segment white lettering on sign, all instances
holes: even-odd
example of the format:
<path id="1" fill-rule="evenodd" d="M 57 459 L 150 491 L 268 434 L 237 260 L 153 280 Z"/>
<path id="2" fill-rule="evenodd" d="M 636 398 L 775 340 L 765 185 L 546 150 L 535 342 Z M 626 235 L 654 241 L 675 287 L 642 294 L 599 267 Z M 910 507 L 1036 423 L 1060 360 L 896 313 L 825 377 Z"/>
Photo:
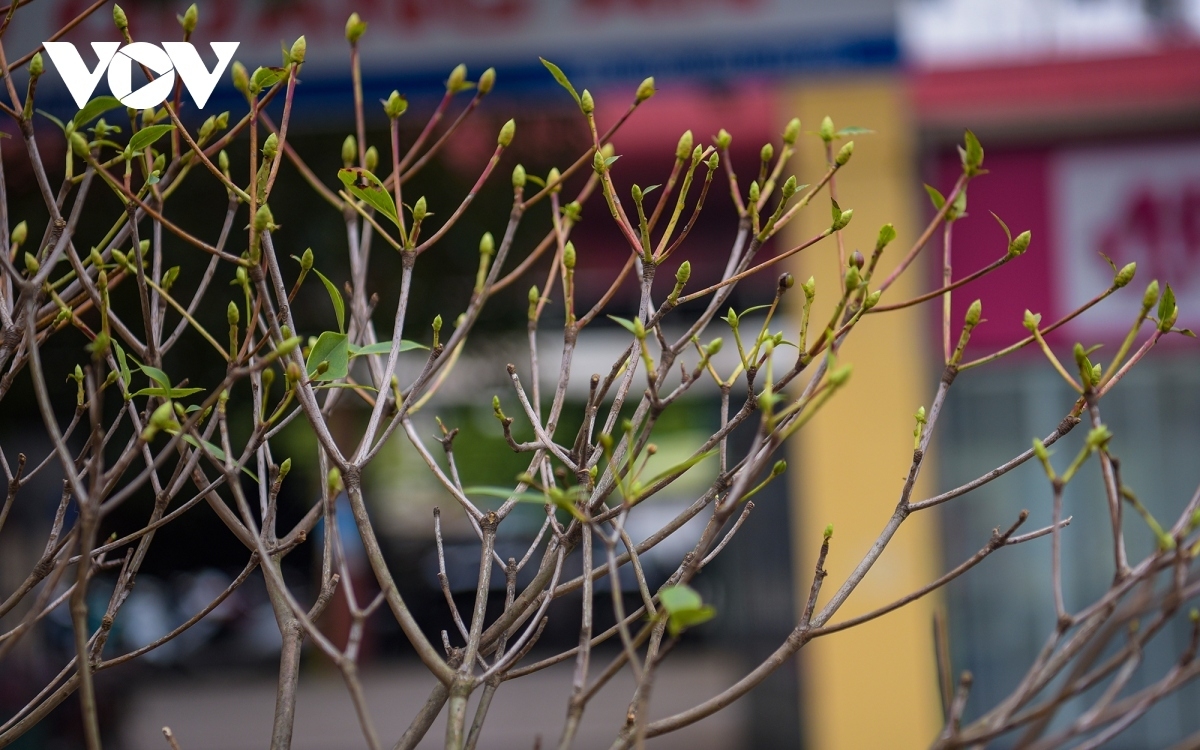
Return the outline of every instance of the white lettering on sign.
<path id="1" fill-rule="evenodd" d="M 1073 322 L 1073 330 L 1106 337 L 1121 336 L 1132 323 L 1146 286 L 1153 278 L 1174 288 L 1180 312 L 1178 326 L 1195 328 L 1200 322 L 1200 142 L 1184 141 L 1178 143 L 1069 149 L 1060 152 L 1051 162 L 1051 221 L 1058 252 L 1054 266 L 1060 314 L 1084 304 L 1111 285 L 1113 271 L 1099 253 L 1109 256 L 1118 267 L 1133 261 L 1139 265 L 1136 280 L 1115 296 L 1121 301 L 1108 301 Z"/>
<path id="2" fill-rule="evenodd" d="M 148 109 L 165 101 L 174 89 L 176 72 L 198 107 L 203 108 L 238 47 L 239 42 L 211 42 L 210 46 L 218 59 L 212 71 L 208 70 L 192 44 L 185 42 L 165 42 L 160 46 L 144 42 L 135 42 L 122 47 L 116 42 L 91 42 L 98 61 L 94 69 L 89 70 L 74 45 L 67 42 L 45 42 L 44 47 L 78 106 L 82 108 L 92 96 L 102 74 L 107 70 L 107 81 L 112 94 L 129 108 Z M 133 63 L 144 66 L 158 76 L 137 89 L 133 89 Z"/>

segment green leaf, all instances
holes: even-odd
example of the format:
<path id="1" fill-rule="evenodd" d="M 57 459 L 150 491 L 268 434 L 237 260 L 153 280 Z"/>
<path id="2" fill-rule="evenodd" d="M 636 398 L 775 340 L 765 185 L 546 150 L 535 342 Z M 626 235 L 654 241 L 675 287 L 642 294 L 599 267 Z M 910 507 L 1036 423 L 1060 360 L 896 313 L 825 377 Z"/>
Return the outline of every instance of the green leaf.
<path id="1" fill-rule="evenodd" d="M 654 190 L 659 188 L 662 185 L 656 184 L 643 189 L 642 193 L 644 197 Z"/>
<path id="2" fill-rule="evenodd" d="M 101 96 L 93 99 L 77 112 L 73 119 L 76 129 L 80 129 L 84 125 L 108 111 L 114 109 L 123 107 L 123 104 L 116 98 L 112 96 Z"/>
<path id="3" fill-rule="evenodd" d="M 328 293 L 334 308 L 338 324 L 339 332 L 344 332 L 344 327 L 345 307 L 343 298 L 340 292 L 330 280 L 315 268 L 310 269 L 320 278 Z"/>
<path id="4" fill-rule="evenodd" d="M 636 335 L 636 331 L 634 323 L 627 319 L 611 315 L 608 315 L 609 318 L 623 327 L 632 334 Z"/>
<path id="5" fill-rule="evenodd" d="M 872 134 L 876 132 L 869 128 L 854 126 L 839 129 L 834 135 L 839 138 L 856 135 L 867 134 Z"/>
<path id="6" fill-rule="evenodd" d="M 131 151 L 143 151 L 162 137 L 174 129 L 174 124 L 163 124 L 161 125 L 153 125 L 140 130 L 132 136 L 129 143 L 129 147 Z"/>
<path id="7" fill-rule="evenodd" d="M 614 163 L 619 159 L 621 155 L 614 155 L 604 159 L 604 163 L 606 167 L 610 166 Z"/>
<path id="8" fill-rule="evenodd" d="M 126 387 L 129 388 L 131 383 L 131 372 L 127 360 L 126 354 L 123 348 L 115 340 L 112 342 L 115 351 L 121 377 Z"/>
<path id="9" fill-rule="evenodd" d="M 378 343 L 360 347 L 352 344 L 349 347 L 350 356 L 390 354 L 391 342 L 378 342 Z M 399 351 L 402 352 L 418 349 L 426 350 L 430 348 L 414 341 L 401 339 Z"/>
<path id="10" fill-rule="evenodd" d="M 266 89 L 274 85 L 284 78 L 287 73 L 286 69 L 279 67 L 260 67 L 254 71 L 250 82 L 261 90 Z"/>
<path id="11" fill-rule="evenodd" d="M 1008 244 L 1011 245 L 1012 241 L 1012 235 L 1006 223 L 994 212 L 990 212 L 995 219 L 1000 225 L 1006 235 Z M 1115 265 L 1109 260 L 1110 265 L 1113 265 L 1114 271 L 1117 270 Z"/>
<path id="12" fill-rule="evenodd" d="M 689 586 L 683 584 L 664 588 L 659 595 L 662 606 L 669 614 L 699 609 L 703 604 L 702 596 Z"/>
<path id="13" fill-rule="evenodd" d="M 381 181 L 372 173 L 362 168 L 353 167 L 340 169 L 337 175 L 350 193 L 374 208 L 399 227 L 400 226 L 396 207 L 392 196 L 386 189 Z M 365 182 L 366 186 L 361 185 Z"/>
<path id="14" fill-rule="evenodd" d="M 581 98 L 567 77 L 559 67 L 544 58 L 539 57 L 539 59 L 559 84 L 569 92 L 578 105 L 581 105 Z"/>
<path id="15" fill-rule="evenodd" d="M 139 369 L 153 381 L 157 383 L 162 387 L 169 390 L 171 386 L 169 378 L 162 370 L 146 365 L 140 365 Z"/>
<path id="16" fill-rule="evenodd" d="M 54 123 L 65 133 L 65 125 L 63 121 L 56 117 L 40 109 L 36 109 L 35 112 L 36 112 Z"/>
<path id="17" fill-rule="evenodd" d="M 680 463 L 675 465 L 668 469 L 661 472 L 646 482 L 646 486 L 652 486 L 657 482 L 671 475 L 685 472 L 697 464 L 717 453 L 717 449 L 713 449 L 702 453 L 692 456 Z M 778 398 L 782 398 L 782 394 L 773 394 Z"/>
<path id="18" fill-rule="evenodd" d="M 372 386 L 362 384 L 348 383 L 326 383 L 313 388 L 316 389 L 361 389 L 376 392 L 379 390 Z"/>
<path id="19" fill-rule="evenodd" d="M 936 210 L 940 211 L 945 204 L 945 199 L 941 192 L 935 188 L 925 183 L 925 189 L 929 196 Z"/>
<path id="20" fill-rule="evenodd" d="M 704 605 L 701 597 L 695 590 L 688 586 L 683 584 L 664 588 L 659 594 L 662 607 L 668 614 L 668 628 L 672 636 L 676 636 L 685 628 L 700 624 L 709 620 L 715 615 L 715 610 L 712 606 Z"/>
<path id="21" fill-rule="evenodd" d="M 981 143 L 971 130 L 965 130 L 965 149 L 963 153 L 963 163 L 969 173 L 973 174 L 982 164 L 984 157 L 984 152 Z"/>
<path id="22" fill-rule="evenodd" d="M 200 449 L 201 443 L 207 449 L 216 460 L 224 462 L 226 454 L 221 448 L 206 440 L 202 439 L 198 440 L 194 437 L 186 433 L 181 434 L 176 430 L 166 430 L 170 435 L 178 435 L 186 442 L 195 448 Z M 257 476 L 253 471 L 242 465 L 241 470 L 257 482 L 259 481 Z"/>
<path id="23" fill-rule="evenodd" d="M 1157 316 L 1160 321 L 1164 320 L 1172 314 L 1176 306 L 1176 299 L 1171 285 L 1167 284 L 1159 300 L 1157 312 Z"/>
<path id="24" fill-rule="evenodd" d="M 311 379 L 318 381 L 331 381 L 345 378 L 348 374 L 349 357 L 348 338 L 345 333 L 336 333 L 327 331 L 322 333 L 310 351 L 306 366 L 306 370 Z M 316 371 L 318 365 L 323 361 L 328 361 L 329 367 L 325 372 L 318 375 Z"/>
<path id="25" fill-rule="evenodd" d="M 167 399 L 178 399 L 204 391 L 206 389 L 197 387 L 179 388 L 173 388 L 152 387 L 144 388 L 132 394 L 135 396 L 154 396 Z"/>
<path id="26" fill-rule="evenodd" d="M 529 490 L 517 493 L 513 489 L 499 486 L 475 486 L 463 488 L 466 495 L 480 495 L 508 500 L 511 496 L 522 502 L 529 502 L 539 504 L 545 504 L 549 502 L 548 498 L 542 493 Z"/>

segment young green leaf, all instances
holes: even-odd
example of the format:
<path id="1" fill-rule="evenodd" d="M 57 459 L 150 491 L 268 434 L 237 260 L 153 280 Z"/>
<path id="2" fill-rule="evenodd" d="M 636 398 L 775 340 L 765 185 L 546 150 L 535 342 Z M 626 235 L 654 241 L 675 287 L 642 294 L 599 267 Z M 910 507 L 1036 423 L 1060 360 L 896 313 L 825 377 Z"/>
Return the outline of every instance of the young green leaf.
<path id="1" fill-rule="evenodd" d="M 360 347 L 352 344 L 349 347 L 350 357 L 365 355 L 384 355 L 390 353 L 391 345 L 390 340 Z M 416 349 L 420 349 L 427 350 L 429 347 L 407 339 L 402 339 L 399 348 L 399 352 L 404 352 Z"/>
<path id="2" fill-rule="evenodd" d="M 154 125 L 141 129 L 131 137 L 129 145 L 130 150 L 135 152 L 139 151 L 143 151 L 162 137 L 174 129 L 174 124 L 164 124 L 160 125 Z"/>
<path id="3" fill-rule="evenodd" d="M 927 184 L 924 186 L 936 210 L 941 210 L 945 203 L 945 199 L 941 192 L 935 188 Z"/>
<path id="4" fill-rule="evenodd" d="M 327 331 L 320 335 L 310 351 L 306 366 L 306 370 L 311 379 L 318 381 L 327 381 L 340 380 L 348 375 L 349 356 L 348 341 L 346 334 Z M 328 368 L 322 373 L 317 373 L 318 365 L 323 362 L 328 362 Z"/>
<path id="5" fill-rule="evenodd" d="M 569 92 L 578 105 L 581 105 L 581 98 L 567 77 L 559 67 L 544 58 L 539 57 L 540 60 L 558 83 Z"/>
<path id="6" fill-rule="evenodd" d="M 76 113 L 73 120 L 77 130 L 102 114 L 109 111 L 123 106 L 119 99 L 107 95 L 94 98 Z"/>
<path id="7" fill-rule="evenodd" d="M 319 277 L 326 289 L 333 305 L 337 319 L 339 332 L 344 333 L 344 327 L 345 307 L 343 298 L 340 292 L 332 282 L 319 271 L 313 268 L 313 272 Z"/>
<path id="8" fill-rule="evenodd" d="M 201 445 L 218 461 L 224 462 L 226 454 L 221 448 L 206 440 L 196 438 L 186 433 L 180 435 L 179 431 L 175 430 L 167 430 L 168 434 L 175 435 L 179 435 L 186 442 L 195 448 L 200 449 Z M 243 465 L 240 469 L 249 476 L 256 482 L 259 481 L 257 475 L 252 471 Z"/>
<path id="9" fill-rule="evenodd" d="M 351 194 L 363 201 L 378 211 L 399 227 L 399 220 L 396 207 L 392 196 L 377 177 L 367 170 L 355 167 L 339 169 L 338 176 Z"/>

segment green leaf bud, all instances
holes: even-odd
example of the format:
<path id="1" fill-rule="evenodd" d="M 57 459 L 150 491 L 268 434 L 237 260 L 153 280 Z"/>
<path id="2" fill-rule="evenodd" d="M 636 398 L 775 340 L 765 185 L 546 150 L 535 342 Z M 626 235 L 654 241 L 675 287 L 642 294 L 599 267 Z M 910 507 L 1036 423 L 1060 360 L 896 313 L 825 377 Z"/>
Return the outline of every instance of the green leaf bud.
<path id="1" fill-rule="evenodd" d="M 44 71 L 44 61 L 40 52 L 32 57 L 29 64 L 29 72 L 32 77 L 39 77 Z"/>
<path id="2" fill-rule="evenodd" d="M 834 231 L 839 231 L 849 224 L 852 218 L 853 213 L 853 209 L 847 209 L 842 211 L 839 217 L 834 222 L 832 227 Z"/>
<path id="3" fill-rule="evenodd" d="M 479 245 L 479 251 L 481 255 L 490 256 L 494 255 L 495 251 L 495 243 L 494 238 L 491 232 L 485 232 L 481 238 Z"/>
<path id="4" fill-rule="evenodd" d="M 852 364 L 846 364 L 832 371 L 829 376 L 829 381 L 832 386 L 837 387 L 843 386 L 849 379 L 852 373 Z"/>
<path id="5" fill-rule="evenodd" d="M 585 89 L 580 96 L 580 108 L 584 114 L 590 114 L 594 112 L 595 106 L 594 99 L 589 90 Z"/>
<path id="6" fill-rule="evenodd" d="M 1027 249 L 1031 240 L 1031 232 L 1027 230 L 1014 237 L 1010 243 L 1008 250 L 1009 257 L 1016 257 L 1022 255 Z"/>
<path id="7" fill-rule="evenodd" d="M 277 134 L 271 133 L 265 140 L 263 144 L 262 151 L 263 156 L 266 160 L 270 160 L 274 159 L 278 152 L 279 146 L 279 140 Z"/>
<path id="8" fill-rule="evenodd" d="M 269 367 L 262 371 L 262 375 L 261 376 L 264 388 L 269 389 L 273 383 L 276 376 L 275 370 Z"/>
<path id="9" fill-rule="evenodd" d="M 335 467 L 330 469 L 327 476 L 326 486 L 328 491 L 331 496 L 335 496 L 340 493 L 343 488 L 343 482 L 340 470 Z"/>
<path id="10" fill-rule="evenodd" d="M 29 276 L 35 276 L 40 269 L 40 265 L 35 256 L 28 252 L 24 253 L 24 265 Z"/>
<path id="11" fill-rule="evenodd" d="M 1044 462 L 1049 460 L 1049 454 L 1041 439 L 1037 438 L 1033 438 L 1032 443 L 1032 448 L 1033 452 L 1038 459 Z"/>
<path id="12" fill-rule="evenodd" d="M 1143 310 L 1143 314 L 1148 313 L 1155 305 L 1159 298 L 1159 285 L 1157 280 L 1152 280 L 1145 290 L 1142 304 Z"/>
<path id="13" fill-rule="evenodd" d="M 529 305 L 528 310 L 528 318 L 531 320 L 535 319 L 538 303 L 540 299 L 540 293 L 538 287 L 535 285 L 530 288 L 527 296 Z"/>
<path id="14" fill-rule="evenodd" d="M 641 188 L 636 183 L 631 186 L 631 195 L 635 203 L 641 203 L 643 199 L 643 192 Z"/>
<path id="15" fill-rule="evenodd" d="M 496 76 L 496 72 L 494 67 L 488 67 L 481 75 L 477 84 L 477 89 L 480 95 L 487 95 L 493 89 Z"/>
<path id="16" fill-rule="evenodd" d="M 262 232 L 274 227 L 273 216 L 268 205 L 264 204 L 256 212 L 254 220 L 254 228 L 256 232 Z"/>
<path id="17" fill-rule="evenodd" d="M 218 168 L 224 173 L 228 174 L 230 166 L 227 152 L 223 148 L 218 155 Z"/>
<path id="18" fill-rule="evenodd" d="M 1167 284 L 1159 300 L 1158 307 L 1159 330 L 1164 333 L 1170 331 L 1178 317 L 1178 308 L 1176 304 L 1174 292 L 1170 284 Z"/>
<path id="19" fill-rule="evenodd" d="M 636 91 L 636 101 L 639 103 L 646 101 L 654 95 L 656 91 L 655 86 L 655 81 L 653 77 L 648 77 L 641 82 Z"/>
<path id="20" fill-rule="evenodd" d="M 292 63 L 299 65 L 305 63 L 307 45 L 305 36 L 303 34 L 295 40 L 288 53 L 288 57 Z"/>
<path id="21" fill-rule="evenodd" d="M 576 250 L 572 242 L 568 241 L 564 246 L 562 263 L 567 270 L 573 270 L 576 265 Z"/>
<path id="22" fill-rule="evenodd" d="M 551 193 L 557 193 L 561 192 L 561 174 L 558 168 L 554 167 L 548 172 L 545 185 L 549 188 Z"/>
<path id="23" fill-rule="evenodd" d="M 446 87 L 449 92 L 456 93 L 465 89 L 468 85 L 466 80 L 467 72 L 467 67 L 460 63 L 451 72 L 446 82 Z"/>
<path id="24" fill-rule="evenodd" d="M 727 311 L 726 320 L 730 327 L 736 329 L 738 325 L 739 319 L 736 313 L 732 307 Z"/>
<path id="25" fill-rule="evenodd" d="M 691 130 L 686 130 L 681 136 L 677 144 L 675 155 L 677 160 L 682 161 L 688 158 L 693 149 L 693 135 Z"/>
<path id="26" fill-rule="evenodd" d="M 811 301 L 815 296 L 815 277 L 811 276 L 808 280 L 802 283 L 801 287 L 807 299 Z"/>
<path id="27" fill-rule="evenodd" d="M 969 307 L 965 317 L 965 326 L 969 329 L 973 329 L 980 322 L 982 307 L 981 300 L 976 299 Z"/>
<path id="28" fill-rule="evenodd" d="M 787 468 L 787 462 L 784 460 L 779 460 L 772 466 L 771 477 L 773 478 L 778 476 L 785 472 Z"/>
<path id="29" fill-rule="evenodd" d="M 877 305 L 882 294 L 882 290 L 877 290 L 872 292 L 864 299 L 863 306 L 865 310 L 871 309 Z"/>
<path id="30" fill-rule="evenodd" d="M 344 167 L 349 167 L 353 165 L 357 158 L 357 142 L 354 135 L 348 135 L 343 142 L 341 150 L 341 156 Z"/>
<path id="31" fill-rule="evenodd" d="M 577 222 L 581 220 L 582 206 L 578 201 L 573 201 L 562 207 L 562 212 L 564 216 L 573 222 Z"/>
<path id="32" fill-rule="evenodd" d="M 834 525 L 830 522 L 825 528 L 823 532 L 823 538 L 826 542 L 830 540 L 833 535 L 834 529 Z"/>
<path id="33" fill-rule="evenodd" d="M 27 221 L 23 220 L 17 224 L 12 231 L 10 238 L 13 244 L 18 246 L 22 245 L 26 240 L 28 235 L 28 226 Z"/>
<path id="34" fill-rule="evenodd" d="M 417 199 L 412 208 L 412 217 L 414 222 L 420 222 L 428 215 L 426 199 L 423 195 Z"/>
<path id="35" fill-rule="evenodd" d="M 748 193 L 749 203 L 757 203 L 760 196 L 760 187 L 757 181 L 752 181 Z"/>
<path id="36" fill-rule="evenodd" d="M 677 285 L 681 287 L 687 283 L 690 278 L 691 270 L 690 261 L 685 261 L 678 267 L 675 277 Z"/>
<path id="37" fill-rule="evenodd" d="M 1035 314 L 1026 308 L 1024 315 L 1023 322 L 1024 327 L 1031 332 L 1037 331 L 1040 325 L 1041 314 Z"/>
<path id="38" fill-rule="evenodd" d="M 861 282 L 861 276 L 858 269 L 851 265 L 846 272 L 844 278 L 845 291 L 848 293 L 852 292 L 858 288 Z"/>
<path id="39" fill-rule="evenodd" d="M 290 456 L 284 460 L 279 466 L 278 475 L 278 480 L 281 481 L 290 473 L 292 463 Z M 264 371 L 264 377 L 267 372 L 274 372 L 270 370 Z"/>
<path id="40" fill-rule="evenodd" d="M 722 150 L 726 150 L 731 146 L 732 136 L 728 131 L 723 128 L 719 130 L 715 140 L 717 147 Z"/>
<path id="41" fill-rule="evenodd" d="M 716 171 L 719 165 L 719 155 L 717 151 L 714 151 L 710 156 L 706 164 L 707 167 L 710 173 Z"/>
<path id="42" fill-rule="evenodd" d="M 850 159 L 853 153 L 854 147 L 854 141 L 847 141 L 839 150 L 835 158 L 835 164 L 840 167 L 845 165 Z"/>
<path id="43" fill-rule="evenodd" d="M 227 307 L 227 321 L 230 326 L 235 326 L 239 323 L 240 315 L 238 305 L 234 302 L 230 301 Z"/>
<path id="44" fill-rule="evenodd" d="M 769 163 L 772 159 L 774 154 L 774 149 L 772 143 L 765 143 L 760 151 L 760 160 L 765 163 Z"/>
<path id="45" fill-rule="evenodd" d="M 723 344 L 723 340 L 720 336 L 712 340 L 705 348 L 705 353 L 710 359 L 721 351 Z"/>
<path id="46" fill-rule="evenodd" d="M 293 361 L 288 363 L 285 373 L 287 381 L 290 385 L 294 385 L 302 379 L 302 369 L 299 364 Z M 292 337 L 289 341 L 296 339 L 298 337 Z"/>
<path id="47" fill-rule="evenodd" d="M 832 120 L 829 116 L 825 116 L 820 125 L 818 133 L 822 140 L 828 143 L 832 141 L 835 135 L 835 128 Z"/>
<path id="48" fill-rule="evenodd" d="M 89 149 L 87 140 L 83 135 L 78 132 L 73 132 L 70 137 L 71 146 L 73 153 L 81 158 L 86 158 L 89 153 Z"/>
<path id="49" fill-rule="evenodd" d="M 118 5 L 114 5 L 112 13 L 115 27 L 124 32 L 128 27 L 128 19 L 126 14 L 122 8 Z"/>
<path id="50" fill-rule="evenodd" d="M 778 280 L 778 288 L 782 294 L 782 292 L 792 288 L 795 282 L 794 276 L 790 273 L 782 273 Z"/>
<path id="51" fill-rule="evenodd" d="M 177 17 L 185 33 L 189 35 L 194 32 L 198 21 L 198 6 L 194 3 L 187 8 L 183 15 Z"/>
<path id="52" fill-rule="evenodd" d="M 1086 439 L 1086 443 L 1089 448 L 1095 449 L 1099 448 L 1109 441 L 1112 437 L 1112 433 L 1106 425 L 1101 424 L 1089 431 Z"/>
<path id="53" fill-rule="evenodd" d="M 797 118 L 792 118 L 787 124 L 782 135 L 782 139 L 785 144 L 794 145 L 800 133 L 801 121 Z"/>
<path id="54" fill-rule="evenodd" d="M 1136 274 L 1136 262 L 1131 262 L 1123 267 L 1114 277 L 1113 284 L 1114 288 L 1122 288 L 1130 283 Z"/>
<path id="55" fill-rule="evenodd" d="M 388 118 L 394 120 L 404 114 L 407 109 L 408 105 L 406 98 L 400 95 L 395 89 L 384 103 L 384 110 Z"/>
<path id="56" fill-rule="evenodd" d="M 312 248 L 310 247 L 305 250 L 301 257 L 301 266 L 302 272 L 306 273 L 312 269 L 314 260 Z"/>
<path id="57" fill-rule="evenodd" d="M 793 175 L 788 177 L 781 189 L 781 193 L 784 200 L 790 199 L 795 193 L 797 189 L 797 182 L 796 177 Z"/>
<path id="58" fill-rule="evenodd" d="M 225 111 L 217 115 L 215 125 L 217 130 L 225 130 L 228 126 L 230 111 Z"/>
<path id="59" fill-rule="evenodd" d="M 512 178 L 512 184 L 514 188 L 524 188 L 526 183 L 526 172 L 524 168 L 521 164 L 517 164 L 513 169 Z"/>
<path id="60" fill-rule="evenodd" d="M 371 146 L 366 149 L 364 156 L 365 162 L 364 166 L 368 171 L 373 172 L 376 170 L 379 160 L 379 153 L 375 146 Z"/>
<path id="61" fill-rule="evenodd" d="M 164 273 L 161 284 L 160 284 L 165 291 L 169 291 L 180 274 L 180 266 L 173 266 Z"/>
<path id="62" fill-rule="evenodd" d="M 508 147 L 511 143 L 515 134 L 515 120 L 509 119 L 502 127 L 499 133 L 497 140 L 498 145 L 502 147 Z"/>
<path id="63" fill-rule="evenodd" d="M 240 92 L 244 95 L 249 95 L 250 80 L 248 71 L 244 65 L 239 61 L 234 61 L 231 67 L 231 78 L 236 90 Z"/>
<path id="64" fill-rule="evenodd" d="M 888 244 L 896 238 L 896 231 L 893 225 L 889 223 L 882 226 L 879 232 L 876 245 L 876 249 L 882 249 Z"/>
<path id="65" fill-rule="evenodd" d="M 362 20 L 357 12 L 352 12 L 345 25 L 345 37 L 350 44 L 355 45 L 364 33 L 368 24 Z"/>
<path id="66" fill-rule="evenodd" d="M 209 116 L 201 126 L 198 132 L 200 142 L 201 141 L 205 141 L 210 138 L 214 131 L 216 126 L 216 120 L 215 116 Z"/>

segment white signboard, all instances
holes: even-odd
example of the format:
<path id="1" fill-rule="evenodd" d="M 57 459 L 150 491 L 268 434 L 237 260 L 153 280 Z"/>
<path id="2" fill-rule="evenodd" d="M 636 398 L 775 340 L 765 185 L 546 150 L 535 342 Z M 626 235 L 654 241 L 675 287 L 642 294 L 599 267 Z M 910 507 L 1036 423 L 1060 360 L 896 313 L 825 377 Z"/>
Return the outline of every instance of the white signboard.
<path id="1" fill-rule="evenodd" d="M 1108 337 L 1122 334 L 1131 325 L 1147 283 L 1156 278 L 1173 286 L 1180 311 L 1179 327 L 1200 328 L 1200 141 L 1181 141 L 1173 143 L 1067 149 L 1052 158 L 1050 170 L 1052 204 L 1050 214 L 1058 251 L 1054 275 L 1060 312 L 1070 310 L 1084 303 L 1111 283 L 1112 271 L 1099 253 L 1109 256 L 1119 266 L 1134 260 L 1138 265 L 1137 278 L 1130 286 L 1076 321 L 1073 331 Z"/>

